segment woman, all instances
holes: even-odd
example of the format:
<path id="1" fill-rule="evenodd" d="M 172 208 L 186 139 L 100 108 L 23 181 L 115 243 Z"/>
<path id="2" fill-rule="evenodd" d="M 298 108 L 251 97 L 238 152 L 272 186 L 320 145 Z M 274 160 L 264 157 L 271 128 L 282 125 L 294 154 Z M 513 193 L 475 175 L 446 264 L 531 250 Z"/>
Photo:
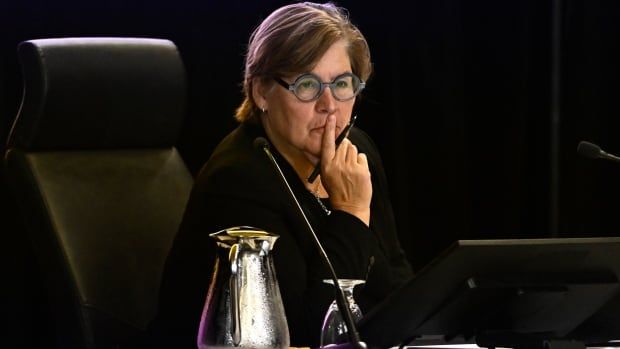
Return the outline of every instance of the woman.
<path id="1" fill-rule="evenodd" d="M 354 127 L 338 148 L 334 140 L 350 121 L 356 97 L 371 73 L 370 55 L 366 41 L 357 28 L 350 23 L 344 11 L 331 4 L 300 3 L 282 7 L 267 17 L 251 36 L 246 59 L 244 87 L 245 98 L 235 115 L 241 125 L 220 143 L 198 176 L 180 229 L 168 259 L 162 285 L 158 328 L 178 347 L 193 347 L 217 247 L 207 234 L 234 226 L 245 225 L 257 227 L 280 235 L 273 252 L 276 271 L 285 309 L 293 346 L 317 346 L 322 320 L 333 297 L 333 289 L 321 281 L 329 277 L 313 244 L 306 226 L 270 162 L 261 150 L 254 148 L 253 141 L 258 137 L 266 137 L 272 145 L 272 150 L 332 262 L 339 278 L 366 279 L 366 283 L 356 297 L 363 311 L 368 311 L 392 290 L 411 276 L 411 269 L 399 245 L 384 172 L 375 146 L 365 133 Z M 306 179 L 320 160 L 320 175 L 312 184 Z"/>

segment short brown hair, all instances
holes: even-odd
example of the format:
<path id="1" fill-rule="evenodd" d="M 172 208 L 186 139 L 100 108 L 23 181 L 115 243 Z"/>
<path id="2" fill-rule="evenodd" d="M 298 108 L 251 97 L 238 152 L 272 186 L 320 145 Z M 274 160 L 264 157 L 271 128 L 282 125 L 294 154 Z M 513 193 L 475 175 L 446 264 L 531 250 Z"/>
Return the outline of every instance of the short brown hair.
<path id="1" fill-rule="evenodd" d="M 260 111 L 252 96 L 252 82 L 256 77 L 266 84 L 271 78 L 302 73 L 311 70 L 330 47 L 339 40 L 346 40 L 348 48 L 348 53 L 353 73 L 366 82 L 371 73 L 372 68 L 369 49 L 366 40 L 358 28 L 350 22 L 346 9 L 337 7 L 332 3 L 320 4 L 307 2 L 284 6 L 274 11 L 256 28 L 250 37 L 245 62 L 245 70 L 243 86 L 244 99 L 241 105 L 237 108 L 235 117 L 240 122 L 259 122 Z"/>

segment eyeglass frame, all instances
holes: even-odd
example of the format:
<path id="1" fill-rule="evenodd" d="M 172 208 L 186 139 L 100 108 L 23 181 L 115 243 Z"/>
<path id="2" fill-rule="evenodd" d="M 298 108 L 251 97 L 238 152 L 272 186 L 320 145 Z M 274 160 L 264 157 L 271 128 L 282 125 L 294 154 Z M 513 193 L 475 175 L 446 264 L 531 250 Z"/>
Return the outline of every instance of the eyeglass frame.
<path id="1" fill-rule="evenodd" d="M 348 101 L 356 97 L 366 86 L 366 82 L 364 81 L 356 75 L 350 72 L 349 72 L 338 75 L 330 82 L 324 82 L 315 74 L 311 73 L 307 73 L 303 74 L 296 78 L 294 82 L 290 84 L 278 77 L 272 77 L 277 83 L 291 92 L 299 100 L 303 102 L 311 102 L 319 99 L 325 90 L 325 86 L 329 86 L 332 96 L 337 100 L 343 102 Z M 307 77 L 310 76 L 314 78 L 319 82 L 320 86 L 319 90 L 315 97 L 309 100 L 304 100 L 299 97 L 295 92 L 295 87 L 298 82 L 303 78 Z M 346 76 L 351 76 L 358 79 L 359 83 L 358 88 L 350 98 L 341 99 L 335 95 L 334 85 L 336 81 Z"/>

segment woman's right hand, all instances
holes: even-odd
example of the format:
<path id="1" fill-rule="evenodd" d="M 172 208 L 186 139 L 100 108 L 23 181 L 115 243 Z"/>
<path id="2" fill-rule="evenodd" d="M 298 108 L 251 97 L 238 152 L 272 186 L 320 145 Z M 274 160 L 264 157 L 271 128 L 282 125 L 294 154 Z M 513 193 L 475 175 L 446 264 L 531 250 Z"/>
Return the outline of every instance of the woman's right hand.
<path id="1" fill-rule="evenodd" d="M 321 165 L 321 180 L 329 195 L 330 203 L 334 209 L 347 212 L 362 220 L 368 227 L 370 219 L 370 205 L 372 194 L 372 187 L 369 168 L 366 155 L 358 152 L 357 147 L 345 138 L 337 149 L 335 144 L 336 132 L 336 120 L 332 114 L 328 118 L 322 140 Z"/>

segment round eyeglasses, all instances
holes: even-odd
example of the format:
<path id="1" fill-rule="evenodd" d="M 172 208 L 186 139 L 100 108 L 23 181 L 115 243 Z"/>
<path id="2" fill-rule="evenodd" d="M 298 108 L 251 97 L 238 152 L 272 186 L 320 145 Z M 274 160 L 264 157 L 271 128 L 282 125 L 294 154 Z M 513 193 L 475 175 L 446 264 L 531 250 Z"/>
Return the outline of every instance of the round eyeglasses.
<path id="1" fill-rule="evenodd" d="M 365 88 L 365 83 L 353 73 L 345 73 L 336 77 L 332 82 L 322 82 L 319 77 L 311 73 L 307 73 L 299 76 L 291 85 L 280 78 L 276 77 L 273 79 L 282 86 L 290 91 L 301 101 L 306 102 L 310 102 L 319 98 L 323 92 L 325 86 L 329 86 L 333 97 L 339 101 L 346 101 L 355 97 L 361 90 Z"/>

